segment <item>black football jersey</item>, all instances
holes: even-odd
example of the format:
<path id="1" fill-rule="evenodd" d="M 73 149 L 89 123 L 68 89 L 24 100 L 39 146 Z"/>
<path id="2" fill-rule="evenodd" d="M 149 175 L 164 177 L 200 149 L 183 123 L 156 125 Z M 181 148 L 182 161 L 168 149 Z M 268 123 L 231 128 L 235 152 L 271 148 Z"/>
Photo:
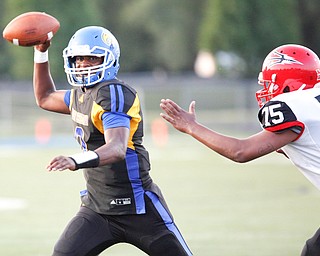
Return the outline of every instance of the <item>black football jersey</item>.
<path id="1" fill-rule="evenodd" d="M 82 204 L 99 213 L 112 215 L 131 214 L 141 214 L 145 213 L 145 209 L 144 194 L 146 190 L 154 192 L 161 198 L 161 193 L 159 189 L 153 182 L 149 174 L 150 166 L 148 153 L 142 144 L 143 134 L 143 117 L 139 98 L 136 91 L 118 79 L 98 84 L 91 88 L 84 90 L 80 88 L 72 89 L 70 95 L 70 104 L 69 106 L 74 126 L 74 136 L 81 146 L 82 150 L 94 150 L 105 144 L 103 123 L 101 118 L 104 113 L 108 112 L 123 115 L 130 119 L 130 135 L 125 160 L 108 165 L 92 168 L 87 168 L 83 170 L 86 181 L 87 189 L 81 192 Z"/>

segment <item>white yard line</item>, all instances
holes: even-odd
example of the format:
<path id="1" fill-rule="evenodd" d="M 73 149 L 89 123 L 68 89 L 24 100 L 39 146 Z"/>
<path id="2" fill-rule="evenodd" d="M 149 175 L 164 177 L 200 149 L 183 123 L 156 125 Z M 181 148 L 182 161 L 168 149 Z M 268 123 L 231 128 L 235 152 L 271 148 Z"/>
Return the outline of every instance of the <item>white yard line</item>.
<path id="1" fill-rule="evenodd" d="M 25 199 L 15 198 L 0 198 L 0 211 L 13 210 L 18 210 L 23 209 L 27 207 L 27 202 Z"/>

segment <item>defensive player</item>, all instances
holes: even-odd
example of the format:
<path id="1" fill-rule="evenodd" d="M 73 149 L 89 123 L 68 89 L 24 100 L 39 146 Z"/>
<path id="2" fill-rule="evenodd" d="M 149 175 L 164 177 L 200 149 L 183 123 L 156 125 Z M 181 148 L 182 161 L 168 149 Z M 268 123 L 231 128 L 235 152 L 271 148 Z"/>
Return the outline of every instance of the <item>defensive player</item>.
<path id="1" fill-rule="evenodd" d="M 149 255 L 161 256 L 166 255 L 176 256 L 192 254 L 175 224 L 160 190 L 152 180 L 149 174 L 150 166 L 148 153 L 142 144 L 143 132 L 143 118 L 139 98 L 136 91 L 125 83 L 116 78 L 119 68 L 120 49 L 116 39 L 111 32 L 104 28 L 95 26 L 89 26 L 78 30 L 72 37 L 63 52 L 65 70 L 69 83 L 74 87 L 70 90 L 57 90 L 50 73 L 48 58 L 49 41 L 44 44 L 35 46 L 34 65 L 34 92 L 38 106 L 46 110 L 71 115 L 73 123 L 74 136 L 79 143 L 83 152 L 70 156 L 56 156 L 47 167 L 48 171 L 78 170 L 82 168 L 86 181 L 86 190 L 80 192 L 82 204 L 78 213 L 70 222 L 56 244 L 52 255 L 59 256 L 71 256 L 96 255 L 113 245 L 122 242 L 132 244 Z"/>
<path id="2" fill-rule="evenodd" d="M 160 115 L 178 130 L 190 135 L 219 154 L 236 162 L 244 163 L 275 151 L 281 151 L 292 161 L 311 183 L 312 182 L 320 190 L 320 88 L 314 88 L 320 81 L 320 62 L 318 56 L 308 48 L 298 45 L 284 45 L 276 48 L 269 53 L 264 61 L 258 82 L 264 87 L 255 94 L 260 107 L 258 118 L 261 123 L 263 131 L 244 139 L 240 139 L 220 134 L 204 126 L 197 122 L 195 112 L 195 101 L 191 102 L 188 113 L 174 102 L 168 99 L 161 100 L 160 107 L 165 111 Z M 320 228 L 312 238 L 307 241 L 301 256 L 320 256 Z"/>

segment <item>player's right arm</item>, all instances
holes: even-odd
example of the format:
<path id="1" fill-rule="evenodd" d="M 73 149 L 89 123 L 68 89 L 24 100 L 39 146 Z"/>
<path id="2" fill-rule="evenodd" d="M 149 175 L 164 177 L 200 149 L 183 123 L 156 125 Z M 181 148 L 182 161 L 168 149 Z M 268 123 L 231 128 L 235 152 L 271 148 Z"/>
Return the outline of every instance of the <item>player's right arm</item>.
<path id="1" fill-rule="evenodd" d="M 50 72 L 49 62 L 47 61 L 43 63 L 34 63 L 33 84 L 34 89 L 34 93 L 36 100 L 38 106 L 46 110 L 61 113 L 69 114 L 70 112 L 68 106 L 64 103 L 64 98 L 66 91 L 64 90 L 56 90 L 56 88 Z M 44 44 L 36 45 L 34 49 L 41 52 L 45 52 L 50 46 L 50 41 L 48 41 Z"/>

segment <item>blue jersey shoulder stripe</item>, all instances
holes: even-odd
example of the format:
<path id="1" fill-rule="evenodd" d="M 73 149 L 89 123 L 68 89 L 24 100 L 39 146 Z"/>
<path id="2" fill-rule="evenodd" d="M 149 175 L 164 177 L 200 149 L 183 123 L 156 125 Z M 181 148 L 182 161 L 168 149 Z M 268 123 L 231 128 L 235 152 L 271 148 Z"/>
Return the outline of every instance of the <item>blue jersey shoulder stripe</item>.
<path id="1" fill-rule="evenodd" d="M 116 112 L 116 101 L 117 103 L 115 89 L 113 84 L 109 86 L 110 90 L 111 106 L 111 112 Z"/>
<path id="2" fill-rule="evenodd" d="M 124 106 L 124 96 L 123 92 L 122 87 L 121 85 L 117 85 L 117 89 L 119 97 L 119 105 L 118 112 L 123 112 Z"/>
<path id="3" fill-rule="evenodd" d="M 124 94 L 121 85 L 117 85 L 115 89 L 115 85 L 111 84 L 109 87 L 110 89 L 111 107 L 111 112 L 123 112 L 124 110 Z"/>

